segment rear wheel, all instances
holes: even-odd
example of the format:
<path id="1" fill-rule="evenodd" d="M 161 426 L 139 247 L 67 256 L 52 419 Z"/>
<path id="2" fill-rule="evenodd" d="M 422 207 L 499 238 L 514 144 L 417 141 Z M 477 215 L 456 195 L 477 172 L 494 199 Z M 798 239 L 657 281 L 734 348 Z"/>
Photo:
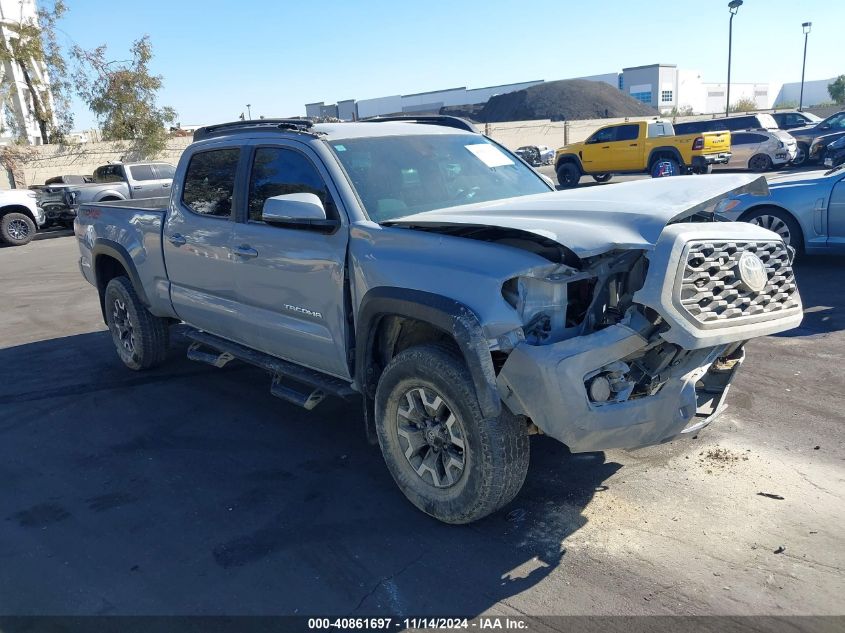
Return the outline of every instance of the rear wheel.
<path id="1" fill-rule="evenodd" d="M 571 162 L 565 162 L 558 165 L 556 170 L 558 181 L 562 189 L 563 188 L 569 188 L 577 186 L 580 180 L 580 173 L 576 165 Z"/>
<path id="2" fill-rule="evenodd" d="M 167 320 L 157 317 L 150 313 L 140 300 L 128 277 L 120 276 L 109 281 L 104 294 L 104 302 L 106 321 L 118 354 L 123 363 L 130 369 L 139 370 L 152 368 L 162 363 L 166 356 L 169 343 L 169 328 Z"/>
<path id="3" fill-rule="evenodd" d="M 609 182 L 612 178 L 612 174 L 606 173 L 608 174 L 598 174 L 591 176 L 595 181 L 599 183 L 604 183 Z"/>
<path id="4" fill-rule="evenodd" d="M 375 418 L 378 440 L 388 469 L 402 492 L 416 507 L 443 522 L 454 524 L 470 523 L 494 512 L 512 500 L 521 488 L 527 473 L 529 458 L 529 440 L 525 423 L 504 408 L 499 418 L 487 419 L 482 415 L 468 371 L 461 359 L 450 349 L 433 345 L 424 345 L 406 349 L 391 360 L 380 378 L 376 393 Z"/>
<path id="5" fill-rule="evenodd" d="M 742 219 L 745 221 L 757 225 L 777 233 L 783 240 L 786 245 L 791 246 L 799 252 L 803 250 L 803 235 L 800 227 L 795 219 L 789 214 L 779 209 L 772 207 L 765 207 L 755 211 Z"/>
<path id="6" fill-rule="evenodd" d="M 758 154 L 753 156 L 749 161 L 748 166 L 751 171 L 758 173 L 769 171 L 772 169 L 773 165 L 771 158 L 765 154 Z"/>
<path id="7" fill-rule="evenodd" d="M 653 162 L 650 171 L 651 178 L 657 178 L 681 175 L 681 169 L 679 163 L 674 158 L 668 157 L 660 157 Z"/>
<path id="8" fill-rule="evenodd" d="M 34 238 L 36 231 L 36 227 L 34 221 L 28 216 L 22 213 L 11 212 L 0 217 L 0 236 L 2 240 L 11 245 L 18 246 L 24 245 L 28 243 Z"/>

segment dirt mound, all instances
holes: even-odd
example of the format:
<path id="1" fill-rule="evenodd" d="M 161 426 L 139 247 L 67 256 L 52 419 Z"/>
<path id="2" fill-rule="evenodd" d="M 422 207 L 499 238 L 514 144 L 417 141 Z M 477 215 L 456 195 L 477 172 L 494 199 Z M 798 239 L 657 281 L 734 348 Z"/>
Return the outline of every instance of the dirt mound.
<path id="1" fill-rule="evenodd" d="M 485 105 L 480 114 L 479 119 L 484 122 L 500 122 L 539 119 L 572 120 L 657 115 L 656 110 L 638 101 L 607 83 L 587 80 L 576 79 L 547 82 L 514 92 L 494 96 Z"/>

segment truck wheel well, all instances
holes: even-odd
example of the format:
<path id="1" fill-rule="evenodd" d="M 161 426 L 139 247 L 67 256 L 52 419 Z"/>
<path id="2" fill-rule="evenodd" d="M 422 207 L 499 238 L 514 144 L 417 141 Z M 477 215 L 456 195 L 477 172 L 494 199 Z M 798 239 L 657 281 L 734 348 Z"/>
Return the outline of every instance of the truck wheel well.
<path id="1" fill-rule="evenodd" d="M 662 159 L 671 159 L 677 161 L 683 168 L 684 164 L 678 152 L 670 149 L 655 149 L 649 157 L 648 166 L 650 172 L 655 162 Z"/>
<path id="2" fill-rule="evenodd" d="M 555 166 L 555 171 L 557 171 L 561 165 L 567 163 L 571 163 L 578 169 L 579 173 L 584 173 L 580 163 L 573 155 L 563 155 L 556 161 Z"/>
<path id="3" fill-rule="evenodd" d="M 106 287 L 111 280 L 117 277 L 124 276 L 129 276 L 127 271 L 117 259 L 107 255 L 100 255 L 96 258 L 94 268 L 101 308 L 105 321 L 105 291 Z"/>
<path id="4" fill-rule="evenodd" d="M 25 206 L 21 205 L 8 205 L 0 208 L 0 217 L 10 213 L 20 213 L 25 215 L 30 218 L 34 222 L 36 222 L 36 219 L 30 209 Z"/>
<path id="5" fill-rule="evenodd" d="M 371 350 L 370 366 L 374 369 L 372 375 L 367 376 L 374 388 L 383 369 L 396 355 L 411 347 L 429 343 L 434 343 L 454 349 L 460 354 L 460 350 L 450 334 L 429 323 L 414 318 L 395 315 L 386 315 L 379 320 L 374 340 L 374 344 Z"/>

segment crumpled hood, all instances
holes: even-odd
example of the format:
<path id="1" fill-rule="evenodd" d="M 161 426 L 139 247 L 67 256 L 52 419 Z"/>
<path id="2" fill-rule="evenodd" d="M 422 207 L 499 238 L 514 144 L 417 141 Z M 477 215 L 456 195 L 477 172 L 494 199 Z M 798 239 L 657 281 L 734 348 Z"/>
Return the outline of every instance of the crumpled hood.
<path id="1" fill-rule="evenodd" d="M 643 180 L 518 197 L 453 207 L 405 216 L 386 223 L 391 225 L 412 227 L 461 226 L 493 226 L 530 232 L 550 239 L 568 248 L 580 257 L 588 257 L 616 249 L 652 249 L 666 224 L 702 212 L 712 211 L 718 202 L 728 196 L 743 193 L 766 195 L 768 191 L 765 177 L 742 174 L 726 175 L 686 176 Z"/>

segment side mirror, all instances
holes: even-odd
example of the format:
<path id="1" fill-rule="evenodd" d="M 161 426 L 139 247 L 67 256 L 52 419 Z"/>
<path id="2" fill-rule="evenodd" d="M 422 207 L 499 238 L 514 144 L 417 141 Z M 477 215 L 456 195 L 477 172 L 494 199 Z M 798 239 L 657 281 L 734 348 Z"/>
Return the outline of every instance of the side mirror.
<path id="1" fill-rule="evenodd" d="M 319 197 L 311 193 L 294 193 L 270 197 L 265 200 L 262 210 L 262 221 L 272 225 L 285 226 L 291 228 L 311 229 L 325 232 L 332 232 L 340 223 L 336 220 L 327 219 L 325 209 Z"/>

